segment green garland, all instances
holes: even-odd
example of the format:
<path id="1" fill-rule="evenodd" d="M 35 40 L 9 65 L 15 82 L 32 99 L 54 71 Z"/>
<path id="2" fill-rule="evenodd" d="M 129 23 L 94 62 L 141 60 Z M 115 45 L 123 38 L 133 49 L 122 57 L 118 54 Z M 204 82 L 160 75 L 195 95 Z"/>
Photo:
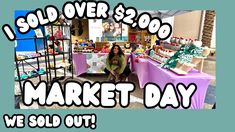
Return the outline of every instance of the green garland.
<path id="1" fill-rule="evenodd" d="M 163 68 L 168 68 L 166 69 L 175 68 L 176 66 L 178 61 L 182 64 L 184 64 L 191 63 L 193 58 L 196 57 L 202 57 L 203 48 L 202 47 L 198 47 L 192 44 L 188 45 L 185 45 L 181 46 L 179 50 L 170 58 L 164 63 L 162 65 Z"/>

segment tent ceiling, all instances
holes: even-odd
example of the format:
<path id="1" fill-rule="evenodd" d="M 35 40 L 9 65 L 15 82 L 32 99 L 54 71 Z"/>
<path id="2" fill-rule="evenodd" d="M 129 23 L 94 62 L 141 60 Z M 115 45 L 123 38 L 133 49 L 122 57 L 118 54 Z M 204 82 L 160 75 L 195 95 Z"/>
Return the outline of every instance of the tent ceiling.
<path id="1" fill-rule="evenodd" d="M 166 18 L 178 15 L 189 12 L 193 11 L 191 10 L 159 10 L 157 11 L 151 11 L 150 13 L 151 15 L 156 16 L 162 18 Z"/>
<path id="2" fill-rule="evenodd" d="M 178 15 L 189 12 L 193 11 L 191 10 L 159 10 L 155 11 L 151 10 L 138 10 L 138 14 L 143 13 L 141 12 L 146 12 L 150 13 L 153 17 L 158 17 L 162 19 L 162 18 L 166 18 Z M 111 10 L 110 12 L 110 16 L 112 16 L 113 12 Z"/>

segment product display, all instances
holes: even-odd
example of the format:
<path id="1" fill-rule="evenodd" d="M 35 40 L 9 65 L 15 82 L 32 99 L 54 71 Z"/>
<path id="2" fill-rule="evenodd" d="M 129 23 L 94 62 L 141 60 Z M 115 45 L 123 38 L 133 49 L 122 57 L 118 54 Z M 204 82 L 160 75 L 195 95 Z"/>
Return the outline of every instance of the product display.
<path id="1" fill-rule="evenodd" d="M 110 44 L 108 43 L 104 46 L 103 47 L 101 50 L 101 53 L 109 53 L 110 51 Z"/>
<path id="2" fill-rule="evenodd" d="M 44 37 L 42 32 L 41 29 L 35 29 L 34 32 L 35 30 L 35 34 L 37 38 L 39 38 Z"/>
<path id="3" fill-rule="evenodd" d="M 130 43 L 126 43 L 124 46 L 125 49 L 124 50 L 125 53 L 131 53 L 132 50 L 131 45 Z"/>
<path id="4" fill-rule="evenodd" d="M 46 73 L 44 69 L 43 68 L 39 68 L 41 69 L 38 69 L 30 71 L 24 72 L 21 76 L 20 74 L 20 78 L 17 76 L 15 78 L 16 81 L 19 81 L 19 79 L 21 80 L 25 80 L 29 78 L 37 77 L 38 75 L 42 75 Z"/>
<path id="5" fill-rule="evenodd" d="M 165 56 L 170 57 L 174 55 L 175 53 L 176 52 L 171 50 L 165 49 L 158 49 L 158 52 L 156 53 L 158 53 Z"/>
<path id="6" fill-rule="evenodd" d="M 197 41 L 195 41 L 191 44 L 183 45 L 172 57 L 163 64 L 162 63 L 162 67 L 166 68 L 171 69 L 175 72 L 180 73 L 182 73 L 178 71 L 181 71 L 185 73 L 187 73 L 192 70 L 195 66 L 201 62 L 203 58 L 206 58 L 209 54 L 209 49 L 205 47 L 199 47 L 201 46 L 201 42 Z"/>
<path id="7" fill-rule="evenodd" d="M 62 61 L 57 61 L 56 64 L 56 68 L 54 64 L 55 63 L 50 63 L 50 68 L 53 69 L 66 68 L 68 68 L 71 64 L 67 62 L 66 63 L 63 59 Z"/>
<path id="8" fill-rule="evenodd" d="M 204 105 L 204 98 L 200 97 L 205 97 L 206 91 L 208 87 L 208 85 L 211 79 L 212 79 L 211 76 L 205 73 L 200 73 L 196 70 L 194 68 L 191 72 L 187 73 L 181 71 L 183 70 L 180 70 L 181 74 L 175 74 L 175 72 L 162 68 L 160 63 L 157 62 L 150 59 L 144 58 L 140 58 L 133 54 L 132 54 L 133 62 L 132 69 L 137 75 L 139 80 L 139 84 L 141 88 L 145 88 L 143 87 L 149 82 L 158 84 L 159 87 L 164 87 L 166 83 L 171 83 L 175 85 L 179 83 L 189 84 L 189 82 L 193 82 L 197 85 L 198 89 L 192 98 L 193 103 L 192 104 L 190 108 L 195 109 L 202 109 Z M 136 58 L 138 58 L 138 61 L 136 61 Z M 186 69 L 188 68 L 186 67 L 182 67 Z"/>
<path id="9" fill-rule="evenodd" d="M 176 35 L 170 38 L 164 39 L 155 34 L 151 34 L 148 30 L 144 30 L 138 26 L 132 27 L 127 24 L 108 19 L 107 20 L 74 18 L 73 20 L 67 20 L 61 15 L 57 21 L 52 24 L 46 25 L 34 30 L 36 37 L 23 39 L 32 39 L 33 46 L 31 48 L 34 50 L 29 52 L 15 50 L 15 63 L 16 67 L 15 74 L 15 81 L 19 82 L 21 90 L 25 81 L 29 80 L 33 82 L 35 86 L 37 82 L 45 81 L 49 87 L 53 82 L 57 82 L 64 84 L 69 81 L 79 81 L 79 83 L 88 82 L 92 83 L 97 81 L 101 83 L 105 81 L 110 82 L 132 82 L 136 87 L 142 90 L 135 92 L 141 94 L 143 88 L 150 83 L 158 85 L 163 91 L 167 83 L 176 86 L 181 82 L 186 86 L 192 83 L 197 85 L 198 89 L 192 97 L 190 108 L 194 109 L 202 109 L 204 104 L 205 95 L 209 86 L 212 77 L 205 72 L 208 66 L 203 70 L 204 61 L 210 53 L 210 46 L 206 46 L 199 40 L 194 38 L 202 38 L 194 33 L 190 34 L 184 30 L 176 31 L 173 26 L 171 31 L 175 31 L 170 35 Z M 152 27 L 155 21 L 151 17 L 151 23 L 147 26 Z M 165 109 L 172 108 L 170 106 Z M 174 16 L 171 21 L 173 22 Z"/>
<path id="10" fill-rule="evenodd" d="M 18 38 L 15 40 L 33 40 L 34 44 L 35 50 L 32 54 L 32 52 L 19 52 L 18 54 L 15 48 L 15 63 L 16 67 L 15 80 L 19 82 L 19 87 L 22 91 L 23 85 L 22 87 L 24 80 L 29 80 L 34 78 L 38 78 L 40 82 L 43 78 L 47 83 L 50 83 L 57 80 L 65 79 L 66 74 L 68 69 L 73 69 L 72 54 L 71 50 L 70 39 L 68 34 L 63 34 L 64 29 L 66 28 L 70 30 L 69 26 L 60 25 L 56 25 L 52 24 L 45 27 L 46 32 L 46 36 L 39 36 L 44 34 L 42 34 L 40 29 L 35 30 L 36 37 L 32 38 Z M 57 71 L 59 69 L 64 69 L 64 76 L 59 77 Z M 43 44 L 41 48 L 39 52 L 38 45 L 37 45 L 39 42 Z M 65 53 L 65 43 L 67 43 L 69 47 Z M 60 62 L 60 58 L 58 59 L 59 55 L 61 57 L 62 55 L 62 62 Z M 64 61 L 67 57 L 68 60 L 66 62 Z M 73 78 L 73 70 L 72 73 L 72 77 L 70 78 Z M 44 77 L 41 76 L 45 74 L 45 79 Z M 42 41 L 36 41 L 38 40 L 44 40 Z M 63 29 L 63 31 L 61 30 L 59 29 Z M 33 60 L 28 60 L 31 59 Z M 27 66 L 27 71 L 26 69 Z M 34 70 L 29 70 L 32 69 Z M 51 75 L 54 74 L 53 76 Z"/>
<path id="11" fill-rule="evenodd" d="M 76 40 L 76 43 L 74 44 L 73 51 L 75 53 L 90 53 L 94 52 L 95 48 L 92 46 L 87 45 L 86 47 L 84 44 L 81 43 L 80 45 Z M 82 45 L 84 46 L 81 46 Z"/>
<path id="12" fill-rule="evenodd" d="M 63 35 L 61 34 L 63 34 L 61 30 L 57 30 L 54 34 L 55 39 L 63 39 Z"/>
<path id="13" fill-rule="evenodd" d="M 25 54 L 22 53 L 20 54 L 18 54 L 17 57 L 16 57 L 18 61 L 28 59 L 33 59 L 37 57 L 40 57 L 41 55 L 41 53 L 23 53 Z"/>
<path id="14" fill-rule="evenodd" d="M 170 49 L 171 48 L 165 48 L 164 46 L 160 46 L 157 45 L 153 46 L 153 50 L 150 50 L 149 57 L 149 58 L 160 63 L 164 63 L 171 57 L 175 54 L 175 51 Z M 167 43 L 165 42 L 162 44 L 165 45 L 164 43 Z"/>
<path id="15" fill-rule="evenodd" d="M 144 53 L 145 50 L 143 49 L 142 45 L 139 44 L 138 47 L 134 52 L 134 54 L 138 55 L 142 55 L 140 54 Z"/>
<path id="16" fill-rule="evenodd" d="M 158 54 L 155 54 L 151 57 L 150 58 L 160 63 L 162 63 L 166 62 L 169 58 L 169 57 Z"/>
<path id="17" fill-rule="evenodd" d="M 164 42 L 163 45 L 164 48 L 169 49 L 175 51 L 179 50 L 181 46 L 181 45 L 176 43 L 172 43 Z"/>
<path id="18" fill-rule="evenodd" d="M 58 54 L 63 53 L 61 46 L 57 46 L 56 44 L 52 45 L 49 45 L 48 48 L 48 53 L 53 54 Z"/>

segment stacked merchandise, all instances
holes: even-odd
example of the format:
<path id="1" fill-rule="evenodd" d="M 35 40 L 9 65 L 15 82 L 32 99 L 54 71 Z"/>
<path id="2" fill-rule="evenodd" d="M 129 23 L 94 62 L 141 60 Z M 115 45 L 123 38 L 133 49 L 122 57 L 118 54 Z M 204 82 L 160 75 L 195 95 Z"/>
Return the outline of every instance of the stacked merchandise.
<path id="1" fill-rule="evenodd" d="M 16 58 L 19 62 L 21 60 L 32 59 L 43 56 L 40 54 L 42 53 L 20 53 L 19 55 L 18 53 Z"/>
<path id="2" fill-rule="evenodd" d="M 47 45 L 45 37 L 41 37 L 39 38 L 36 36 L 32 38 L 16 38 L 17 42 L 19 40 L 29 40 L 33 39 L 34 41 L 35 51 L 30 53 L 23 52 L 19 53 L 16 50 L 16 46 L 15 49 L 15 81 L 19 82 L 19 87 L 21 90 L 22 92 L 23 87 L 22 82 L 29 79 L 36 78 L 38 77 L 40 82 L 42 80 L 41 76 L 44 75 L 46 76 L 45 80 L 47 81 L 45 82 L 49 82 L 48 73 L 48 63 L 46 50 L 38 51 L 37 44 L 37 40 L 39 39 L 43 40 L 43 46 L 45 49 Z M 32 64 L 32 60 L 34 60 L 33 62 Z M 41 59 L 43 60 L 38 60 Z"/>
<path id="3" fill-rule="evenodd" d="M 52 75 L 51 75 L 54 71 L 54 78 L 52 79 L 53 81 L 62 80 L 66 77 L 66 73 L 68 69 L 69 70 L 72 72 L 72 79 L 73 77 L 73 70 L 72 53 L 71 34 L 71 24 L 62 16 L 64 15 L 60 15 L 60 17 L 58 21 L 53 24 L 45 26 L 46 35 L 48 46 L 47 44 L 46 50 L 49 56 L 48 55 L 49 67 L 49 74 L 51 79 Z M 62 69 L 64 74 L 63 76 L 58 76 L 57 71 L 60 69 Z"/>
<path id="4" fill-rule="evenodd" d="M 90 53 L 94 52 L 95 48 L 95 43 L 94 45 L 93 40 L 88 41 L 84 39 L 81 41 L 79 43 L 77 39 L 76 42 L 74 44 L 73 52 L 76 53 Z"/>
<path id="5" fill-rule="evenodd" d="M 163 63 L 167 61 L 170 57 L 174 55 L 175 51 L 171 50 L 172 49 L 167 49 L 161 46 L 157 46 L 153 49 L 155 50 L 155 54 L 150 55 L 150 58 L 160 63 Z"/>
<path id="6" fill-rule="evenodd" d="M 183 39 L 182 38 L 178 40 L 179 39 L 172 38 L 173 43 L 174 42 L 178 42 L 177 41 L 181 43 L 181 46 L 177 52 L 170 58 L 164 63 L 162 65 L 163 68 L 171 69 L 173 71 L 179 74 L 186 74 L 199 64 L 204 59 L 209 55 L 210 51 L 211 50 L 207 47 L 200 47 L 202 46 L 202 42 L 201 41 L 193 40 L 195 41 Z M 173 41 L 174 40 L 176 41 Z"/>
<path id="7" fill-rule="evenodd" d="M 46 71 L 42 68 L 38 68 L 40 69 L 36 69 L 31 71 L 24 71 L 23 74 L 20 75 L 20 77 L 16 76 L 15 78 L 15 82 L 16 81 L 22 80 L 21 81 L 32 78 L 36 77 L 40 75 L 46 74 Z"/>

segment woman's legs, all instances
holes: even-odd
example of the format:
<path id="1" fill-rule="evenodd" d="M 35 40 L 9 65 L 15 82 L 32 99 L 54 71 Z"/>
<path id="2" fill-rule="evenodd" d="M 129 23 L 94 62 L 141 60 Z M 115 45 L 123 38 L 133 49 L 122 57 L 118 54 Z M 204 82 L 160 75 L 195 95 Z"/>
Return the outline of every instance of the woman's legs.
<path id="1" fill-rule="evenodd" d="M 126 67 L 123 72 L 120 76 L 120 81 L 126 81 L 126 78 L 130 75 L 131 71 L 129 67 L 130 66 L 126 66 Z"/>
<path id="2" fill-rule="evenodd" d="M 126 76 L 127 77 L 130 75 L 131 71 L 129 67 L 130 66 L 126 66 L 122 74 Z"/>
<path id="3" fill-rule="evenodd" d="M 128 76 L 130 75 L 131 71 L 129 67 L 130 66 L 126 66 L 126 67 L 123 72 L 123 73 L 119 75 L 115 76 L 110 73 L 110 71 L 105 68 L 104 71 L 106 75 L 107 73 L 108 77 L 108 81 L 112 81 L 112 82 L 116 80 L 117 81 L 116 77 L 117 79 L 117 76 L 119 76 L 118 79 L 118 80 L 123 81 L 125 81 Z"/>
<path id="4" fill-rule="evenodd" d="M 109 75 L 110 73 L 110 72 L 106 67 L 104 70 L 105 74 Z"/>
<path id="5" fill-rule="evenodd" d="M 107 76 L 108 74 L 108 78 L 107 81 L 115 82 L 115 76 L 111 74 L 111 72 L 106 68 L 105 67 L 104 71 Z"/>

